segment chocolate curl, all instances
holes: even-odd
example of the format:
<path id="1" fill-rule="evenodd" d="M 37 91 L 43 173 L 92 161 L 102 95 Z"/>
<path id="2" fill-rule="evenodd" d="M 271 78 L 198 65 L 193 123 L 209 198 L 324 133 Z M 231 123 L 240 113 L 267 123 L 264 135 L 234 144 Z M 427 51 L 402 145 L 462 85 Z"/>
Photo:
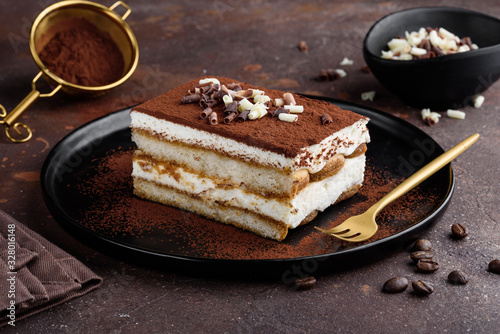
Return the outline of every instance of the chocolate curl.
<path id="1" fill-rule="evenodd" d="M 238 99 L 249 98 L 253 95 L 253 91 L 249 89 L 247 90 L 241 90 L 237 92 L 236 93 L 234 97 L 234 98 Z"/>
<path id="2" fill-rule="evenodd" d="M 209 116 L 209 121 L 211 125 L 217 125 L 218 123 L 217 117 L 217 113 L 216 112 L 212 112 Z"/>
<path id="3" fill-rule="evenodd" d="M 318 81 L 332 81 L 337 79 L 341 76 L 334 70 L 336 69 L 322 69 L 319 74 L 319 75 L 315 76 Z"/>
<path id="4" fill-rule="evenodd" d="M 333 121 L 331 116 L 326 114 L 322 114 L 321 119 L 321 121 L 322 125 L 326 125 L 332 123 Z"/>
<path id="5" fill-rule="evenodd" d="M 229 95 L 229 94 L 226 87 L 226 89 L 224 89 L 225 87 L 223 84 L 222 89 L 219 89 L 213 96 L 214 99 L 222 99 L 224 95 Z"/>
<path id="6" fill-rule="evenodd" d="M 272 112 L 272 117 L 279 117 L 279 114 L 284 113 L 289 113 L 289 110 L 285 109 L 281 107 L 278 108 Z"/>
<path id="7" fill-rule="evenodd" d="M 208 107 L 206 108 L 201 112 L 200 116 L 203 120 L 204 119 L 210 116 L 213 112 L 212 108 Z"/>
<path id="8" fill-rule="evenodd" d="M 465 37 L 460 40 L 460 41 L 462 45 L 466 45 L 470 47 L 472 50 L 472 42 L 470 37 Z"/>
<path id="9" fill-rule="evenodd" d="M 215 92 L 219 90 L 219 85 L 215 84 L 212 84 L 206 87 L 203 87 L 202 90 L 205 90 L 204 94 L 210 95 Z"/>
<path id="10" fill-rule="evenodd" d="M 197 94 L 190 94 L 192 95 L 187 95 L 182 98 L 181 103 L 181 104 L 185 104 L 196 103 L 200 102 L 201 98 L 201 95 Z"/>
<path id="11" fill-rule="evenodd" d="M 248 110 L 244 110 L 244 111 L 240 113 L 236 119 L 236 121 L 244 122 L 245 121 L 248 119 L 248 115 L 250 111 Z"/>
<path id="12" fill-rule="evenodd" d="M 233 84 L 228 84 L 227 87 L 229 89 L 237 92 L 243 89 L 242 88 L 238 83 L 231 83 Z"/>
<path id="13" fill-rule="evenodd" d="M 237 102 L 233 101 L 225 106 L 225 114 L 230 114 L 234 112 L 237 112 L 237 106 L 238 106 Z"/>
<path id="14" fill-rule="evenodd" d="M 427 53 L 431 51 L 431 45 L 429 40 L 425 39 L 419 44 L 419 46 L 418 47 L 426 50 L 427 52 Z"/>
<path id="15" fill-rule="evenodd" d="M 231 123 L 238 115 L 238 112 L 233 112 L 231 113 L 224 118 L 224 123 L 227 124 Z"/>
<path id="16" fill-rule="evenodd" d="M 435 54 L 437 56 L 441 56 L 445 55 L 445 53 L 437 47 L 433 46 L 432 45 L 432 50 Z"/>
<path id="17" fill-rule="evenodd" d="M 200 106 L 204 109 L 205 109 L 209 107 L 213 107 L 220 103 L 220 102 L 221 101 L 212 99 L 211 97 L 205 94 L 204 93 L 201 97 L 200 102 Z"/>
<path id="18" fill-rule="evenodd" d="M 207 81 L 201 84 L 197 84 L 193 87 L 197 88 L 200 88 L 208 86 L 213 85 L 213 82 L 211 81 Z"/>
<path id="19" fill-rule="evenodd" d="M 286 105 L 295 105 L 296 103 L 293 94 L 292 94 L 288 92 L 283 95 L 283 96 Z"/>

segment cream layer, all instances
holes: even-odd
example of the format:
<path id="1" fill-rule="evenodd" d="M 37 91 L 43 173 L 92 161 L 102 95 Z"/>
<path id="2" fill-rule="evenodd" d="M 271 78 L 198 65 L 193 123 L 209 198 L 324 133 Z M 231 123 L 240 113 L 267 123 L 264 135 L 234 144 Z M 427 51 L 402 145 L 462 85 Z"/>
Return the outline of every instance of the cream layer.
<path id="1" fill-rule="evenodd" d="M 292 173 L 300 169 L 306 169 L 311 173 L 315 173 L 322 169 L 330 157 L 336 154 L 350 155 L 360 144 L 369 142 L 370 138 L 366 125 L 368 121 L 363 119 L 325 138 L 319 143 L 303 148 L 299 154 L 292 158 L 288 158 L 283 155 L 256 147 L 211 133 L 150 116 L 137 111 L 131 111 L 131 128 L 148 132 L 167 141 L 178 142 L 220 152 L 225 155 L 232 156 L 245 161 L 251 161 L 257 164 L 283 170 Z"/>
<path id="2" fill-rule="evenodd" d="M 151 165 L 151 161 L 135 158 L 133 162 L 133 177 L 175 189 L 181 192 L 200 197 L 209 202 L 223 203 L 227 206 L 248 210 L 281 222 L 292 228 L 296 227 L 313 211 L 317 210 L 322 211 L 334 203 L 344 191 L 363 182 L 365 165 L 365 155 L 345 160 L 345 166 L 337 174 L 319 181 L 311 182 L 295 196 L 287 199 L 279 198 L 268 198 L 241 189 L 236 185 L 218 184 L 212 179 L 185 170 L 181 167 L 176 167 L 175 172 L 163 170 L 164 165 Z"/>

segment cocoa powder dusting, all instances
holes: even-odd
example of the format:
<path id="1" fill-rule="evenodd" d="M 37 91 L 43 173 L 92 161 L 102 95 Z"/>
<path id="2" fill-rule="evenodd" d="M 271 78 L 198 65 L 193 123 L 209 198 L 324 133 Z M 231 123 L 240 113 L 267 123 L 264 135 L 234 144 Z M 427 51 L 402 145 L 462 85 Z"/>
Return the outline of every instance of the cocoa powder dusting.
<path id="1" fill-rule="evenodd" d="M 303 152 L 303 148 L 319 143 L 326 138 L 366 117 L 341 108 L 328 102 L 309 98 L 294 93 L 296 104 L 304 107 L 304 112 L 300 114 L 298 121 L 291 123 L 279 121 L 276 117 L 263 117 L 255 121 L 235 122 L 213 126 L 204 119 L 200 118 L 200 104 L 181 104 L 182 97 L 198 83 L 200 79 L 196 79 L 179 86 L 132 109 L 160 119 L 164 119 L 171 122 L 226 137 L 248 145 L 270 151 L 292 158 Z M 283 97 L 284 92 L 253 85 L 228 78 L 216 76 L 221 84 L 237 83 L 244 89 L 256 89 L 264 91 L 272 100 Z M 212 108 L 217 114 L 218 119 L 224 119 L 224 106 L 220 104 Z M 332 122 L 326 125 L 322 124 L 321 118 L 324 113 L 332 118 Z"/>
<path id="2" fill-rule="evenodd" d="M 58 77 L 73 84 L 90 87 L 107 85 L 115 82 L 121 78 L 124 68 L 124 61 L 121 52 L 108 34 L 101 31 L 95 26 L 86 20 L 75 18 L 58 23 L 62 29 L 53 36 L 43 48 L 39 54 L 40 59 L 45 66 Z"/>
<path id="3" fill-rule="evenodd" d="M 289 231 L 287 238 L 282 242 L 266 239 L 233 226 L 212 221 L 188 212 L 142 199 L 133 195 L 131 157 L 133 149 L 110 150 L 104 159 L 95 161 L 95 169 L 78 185 L 76 190 L 89 205 L 82 207 L 79 223 L 95 232 L 116 240 L 126 240 L 134 239 L 134 245 L 143 244 L 145 248 L 174 255 L 216 259 L 270 259 L 291 258 L 330 253 L 360 245 L 340 241 L 317 231 L 314 227 L 330 228 L 339 224 L 352 215 L 360 214 L 403 180 L 386 171 L 376 170 L 368 158 L 364 185 L 354 197 L 330 207 L 307 225 Z M 376 235 L 365 243 L 381 239 L 402 231 L 421 219 L 433 204 L 436 198 L 431 194 L 425 193 L 417 187 L 382 211 L 377 218 L 379 229 Z"/>

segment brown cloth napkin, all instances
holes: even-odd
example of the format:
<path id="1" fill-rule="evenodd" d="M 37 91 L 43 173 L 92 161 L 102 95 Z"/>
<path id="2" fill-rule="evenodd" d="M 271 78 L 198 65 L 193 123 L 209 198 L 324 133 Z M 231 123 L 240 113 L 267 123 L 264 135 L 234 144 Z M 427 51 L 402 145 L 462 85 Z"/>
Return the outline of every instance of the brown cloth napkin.
<path id="1" fill-rule="evenodd" d="M 76 297 L 83 295 L 101 285 L 102 279 L 79 261 L 22 224 L 4 212 L 0 210 L 0 326 L 8 324 L 13 325 L 19 320 L 30 315 L 37 313 Z"/>

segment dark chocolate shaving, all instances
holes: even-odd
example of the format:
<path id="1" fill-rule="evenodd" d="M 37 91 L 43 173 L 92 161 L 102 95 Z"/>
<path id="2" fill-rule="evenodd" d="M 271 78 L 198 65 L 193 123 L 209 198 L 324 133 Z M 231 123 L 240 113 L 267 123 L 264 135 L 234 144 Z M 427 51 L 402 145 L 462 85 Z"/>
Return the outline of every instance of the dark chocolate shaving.
<path id="1" fill-rule="evenodd" d="M 221 99 L 226 95 L 228 95 L 228 92 L 227 91 L 223 89 L 219 89 L 213 96 L 214 99 Z"/>
<path id="2" fill-rule="evenodd" d="M 327 114 L 322 114 L 321 119 L 321 121 L 322 125 L 326 125 L 332 123 L 333 121 L 331 116 Z"/>
<path id="3" fill-rule="evenodd" d="M 190 94 L 192 95 L 187 95 L 182 98 L 181 103 L 182 104 L 197 103 L 200 101 L 201 97 L 201 95 L 197 94 Z"/>
<path id="4" fill-rule="evenodd" d="M 212 108 L 208 107 L 206 108 L 201 112 L 200 116 L 203 120 L 204 119 L 210 116 L 213 112 Z"/>
<path id="5" fill-rule="evenodd" d="M 205 94 L 204 93 L 201 97 L 200 102 L 200 106 L 204 109 L 208 108 L 209 107 L 213 107 L 219 104 L 220 102 L 220 100 L 215 100 L 213 99 L 209 96 Z"/>
<path id="6" fill-rule="evenodd" d="M 336 69 L 322 69 L 318 75 L 316 77 L 317 80 L 320 81 L 332 81 L 337 79 L 341 76 L 334 70 Z"/>
<path id="7" fill-rule="evenodd" d="M 469 46 L 470 49 L 472 49 L 472 42 L 470 37 L 465 37 L 461 39 L 460 42 L 462 45 L 466 45 Z"/>
<path id="8" fill-rule="evenodd" d="M 233 101 L 225 106 L 225 113 L 228 114 L 235 112 L 237 112 L 237 106 L 238 106 L 237 102 Z"/>
<path id="9" fill-rule="evenodd" d="M 218 123 L 217 117 L 217 113 L 215 112 L 211 112 L 211 114 L 209 116 L 209 121 L 211 125 L 217 125 Z"/>
<path id="10" fill-rule="evenodd" d="M 240 91 L 241 90 L 242 90 L 241 84 L 240 86 L 238 83 L 231 83 L 233 84 L 228 84 L 226 85 L 228 89 L 230 89 L 236 92 Z"/>
<path id="11" fill-rule="evenodd" d="M 434 52 L 436 56 L 442 56 L 446 54 L 439 48 L 438 47 L 432 46 L 432 48 L 431 48 L 433 52 Z"/>
<path id="12" fill-rule="evenodd" d="M 224 123 L 227 124 L 231 123 L 238 115 L 238 112 L 233 112 L 231 113 L 224 118 Z"/>
<path id="13" fill-rule="evenodd" d="M 249 89 L 244 91 L 242 90 L 238 91 L 234 97 L 236 99 L 250 98 L 253 94 L 253 91 Z"/>
<path id="14" fill-rule="evenodd" d="M 212 85 L 214 83 L 210 81 L 207 81 L 201 84 L 198 84 L 193 87 L 197 88 L 200 88 Z"/>
<path id="15" fill-rule="evenodd" d="M 285 113 L 289 113 L 289 110 L 287 109 L 285 109 L 281 107 L 278 108 L 272 112 L 272 117 L 277 117 L 280 115 L 278 114 Z"/>
<path id="16" fill-rule="evenodd" d="M 248 118 L 249 110 L 244 110 L 244 111 L 240 113 L 236 119 L 236 121 L 240 121 L 242 122 L 247 120 Z"/>

